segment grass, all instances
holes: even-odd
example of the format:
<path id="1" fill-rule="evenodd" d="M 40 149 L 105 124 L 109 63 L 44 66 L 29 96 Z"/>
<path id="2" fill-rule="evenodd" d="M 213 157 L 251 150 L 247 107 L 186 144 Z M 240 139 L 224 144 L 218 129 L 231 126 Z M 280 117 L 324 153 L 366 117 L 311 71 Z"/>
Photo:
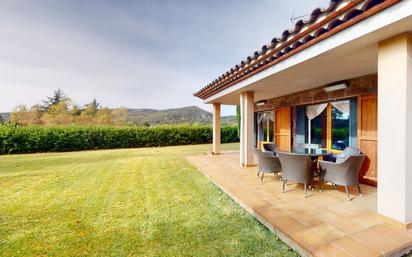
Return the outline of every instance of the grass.
<path id="1" fill-rule="evenodd" d="M 200 256 L 296 256 L 296 254 L 280 241 L 276 240 L 274 235 L 212 184 L 200 173 L 186 162 L 184 156 L 190 154 L 201 154 L 210 149 L 208 145 L 157 148 L 110 150 L 79 152 L 0 156 L 0 256 Z M 237 144 L 223 145 L 223 149 L 239 149 Z"/>

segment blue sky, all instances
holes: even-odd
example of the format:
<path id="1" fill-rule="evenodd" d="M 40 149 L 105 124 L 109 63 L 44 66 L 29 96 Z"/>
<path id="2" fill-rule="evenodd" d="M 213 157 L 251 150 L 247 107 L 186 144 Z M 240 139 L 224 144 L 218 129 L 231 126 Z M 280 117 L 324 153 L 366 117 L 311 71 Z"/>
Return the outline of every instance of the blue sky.
<path id="1" fill-rule="evenodd" d="M 0 111 L 5 112 L 20 104 L 32 105 L 39 102 L 58 88 L 62 88 L 76 103 L 84 104 L 95 98 L 108 107 L 152 108 L 161 109 L 196 105 L 210 111 L 210 107 L 191 95 L 196 91 L 236 64 L 286 29 L 293 27 L 290 17 L 309 14 L 315 7 L 327 7 L 329 0 L 261 0 L 253 1 L 247 0 L 205 1 L 192 0 L 166 1 L 152 0 L 148 1 L 82 0 L 47 0 L 37 1 L 10 0 L 3 1 L 0 10 Z M 233 114 L 235 108 L 223 107 L 223 115 Z"/>

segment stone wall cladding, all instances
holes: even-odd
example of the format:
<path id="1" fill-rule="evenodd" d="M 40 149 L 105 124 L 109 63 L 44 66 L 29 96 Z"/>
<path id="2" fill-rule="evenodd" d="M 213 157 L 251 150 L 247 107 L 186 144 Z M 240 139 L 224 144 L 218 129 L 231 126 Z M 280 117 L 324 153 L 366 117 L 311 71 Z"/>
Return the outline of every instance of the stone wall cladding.
<path id="1" fill-rule="evenodd" d="M 326 85 L 321 87 L 292 94 L 272 99 L 267 99 L 265 105 L 261 106 L 255 106 L 255 110 L 259 112 L 264 111 L 271 110 L 284 107 L 293 106 L 313 104 L 317 103 L 330 101 L 342 99 L 353 97 L 361 95 L 366 95 L 370 94 L 377 93 L 377 74 L 372 74 L 356 78 L 349 79 L 341 82 L 346 82 L 349 88 L 340 90 L 327 93 L 322 89 L 329 85 Z M 331 84 L 331 85 L 339 83 L 339 82 Z"/>

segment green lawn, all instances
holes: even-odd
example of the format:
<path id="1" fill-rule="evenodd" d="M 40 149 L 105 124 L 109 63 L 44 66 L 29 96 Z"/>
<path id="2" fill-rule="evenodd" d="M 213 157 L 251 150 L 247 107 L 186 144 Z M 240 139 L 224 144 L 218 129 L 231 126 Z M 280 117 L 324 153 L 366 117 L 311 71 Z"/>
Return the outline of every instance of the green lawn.
<path id="1" fill-rule="evenodd" d="M 297 255 L 280 241 L 276 240 L 274 235 L 212 184 L 199 172 L 187 163 L 184 156 L 190 154 L 201 154 L 210 149 L 209 145 L 160 148 L 110 150 L 62 153 L 0 156 L 0 256 L 183 256 L 293 256 Z M 239 149 L 237 144 L 223 145 L 223 149 Z"/>

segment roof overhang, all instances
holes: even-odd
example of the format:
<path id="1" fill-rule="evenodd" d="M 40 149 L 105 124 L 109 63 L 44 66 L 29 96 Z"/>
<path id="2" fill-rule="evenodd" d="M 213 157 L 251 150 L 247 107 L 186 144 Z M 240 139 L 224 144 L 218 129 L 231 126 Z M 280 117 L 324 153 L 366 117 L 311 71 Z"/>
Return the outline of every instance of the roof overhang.
<path id="1" fill-rule="evenodd" d="M 255 91 L 255 101 L 277 97 L 317 87 L 338 81 L 377 72 L 377 52 L 378 42 L 405 32 L 412 32 L 412 0 L 405 0 L 373 16 L 311 46 L 272 66 L 204 99 L 205 103 L 219 102 L 223 104 L 235 105 L 239 103 L 239 93 L 246 91 Z"/>

